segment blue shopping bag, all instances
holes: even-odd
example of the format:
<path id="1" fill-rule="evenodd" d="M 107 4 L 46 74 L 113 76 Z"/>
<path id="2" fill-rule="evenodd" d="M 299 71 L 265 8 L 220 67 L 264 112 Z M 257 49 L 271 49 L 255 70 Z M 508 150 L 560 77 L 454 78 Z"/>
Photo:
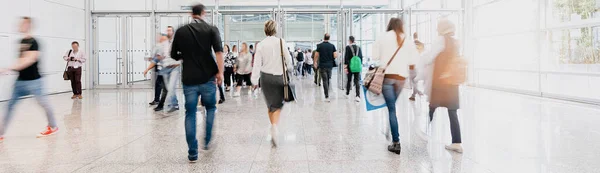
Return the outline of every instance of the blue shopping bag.
<path id="1" fill-rule="evenodd" d="M 364 86 L 362 86 L 363 89 L 366 106 L 367 111 L 371 111 L 376 110 L 381 108 L 386 107 L 386 104 L 383 94 L 377 95 L 373 93 L 368 91 L 368 89 Z"/>

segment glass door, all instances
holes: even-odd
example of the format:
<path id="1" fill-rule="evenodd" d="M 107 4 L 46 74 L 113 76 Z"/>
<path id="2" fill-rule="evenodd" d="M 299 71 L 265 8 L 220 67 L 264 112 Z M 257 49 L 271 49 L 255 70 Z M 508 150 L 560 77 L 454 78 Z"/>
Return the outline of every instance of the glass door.
<path id="1" fill-rule="evenodd" d="M 282 26 L 283 36 L 289 44 L 287 45 L 293 50 L 299 48 L 304 50 L 306 48 L 316 49 L 316 44 L 321 43 L 326 32 L 331 36 L 329 42 L 336 46 L 338 56 L 335 61 L 338 67 L 333 69 L 333 72 L 331 84 L 332 84 L 331 88 L 336 87 L 344 90 L 343 83 L 345 76 L 343 70 L 342 59 L 344 50 L 347 43 L 345 40 L 347 31 L 346 23 L 348 12 L 347 10 L 333 9 L 325 9 L 323 10 L 283 10 L 279 12 L 279 22 Z"/>
<path id="2" fill-rule="evenodd" d="M 126 88 L 137 87 L 146 88 L 151 87 L 148 77 L 144 77 L 143 72 L 149 64 L 147 60 L 154 42 L 155 37 L 151 30 L 153 26 L 149 15 L 139 14 L 134 15 L 121 14 L 117 15 L 93 15 L 93 57 L 96 64 L 94 71 L 94 88 Z"/>
<path id="3" fill-rule="evenodd" d="M 122 85 L 123 81 L 122 74 L 123 61 L 121 45 L 122 41 L 122 21 L 120 16 L 94 17 L 94 37 L 95 39 L 94 54 L 96 62 L 94 86 L 113 86 Z"/>
<path id="4" fill-rule="evenodd" d="M 145 87 L 152 86 L 150 74 L 145 76 L 142 74 L 151 62 L 147 60 L 151 55 L 152 47 L 156 37 L 151 31 L 152 25 L 151 18 L 147 16 L 126 16 L 127 29 L 125 34 L 126 36 L 126 57 L 127 85 L 130 87 Z"/>

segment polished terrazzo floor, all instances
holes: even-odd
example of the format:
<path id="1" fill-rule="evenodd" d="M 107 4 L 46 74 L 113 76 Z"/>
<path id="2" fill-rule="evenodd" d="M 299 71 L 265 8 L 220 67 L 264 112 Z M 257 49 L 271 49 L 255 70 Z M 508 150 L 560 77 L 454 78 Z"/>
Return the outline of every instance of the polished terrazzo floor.
<path id="1" fill-rule="evenodd" d="M 442 146 L 450 142 L 449 121 L 444 111 L 439 111 L 429 130 L 426 125 L 427 106 L 420 101 L 409 102 L 407 93 L 403 93 L 399 102 L 399 119 L 402 148 L 401 156 L 386 151 L 387 119 L 382 111 L 365 112 L 364 103 L 356 103 L 344 97 L 342 92 L 338 89 L 331 103 L 323 103 L 321 91 L 307 79 L 297 89 L 302 98 L 300 102 L 287 105 L 283 112 L 280 127 L 280 148 L 270 148 L 269 123 L 263 98 L 244 94 L 237 98 L 228 97 L 226 103 L 220 105 L 215 122 L 214 147 L 209 151 L 201 151 L 199 163 L 191 164 L 187 161 L 183 110 L 170 114 L 154 112 L 147 104 L 153 97 L 152 91 L 147 89 L 96 90 L 84 91 L 84 100 L 71 100 L 69 94 L 50 95 L 61 130 L 57 135 L 38 139 L 34 137 L 46 123 L 42 109 L 31 99 L 24 99 L 18 106 L 16 115 L 4 142 L 0 144 L 0 172 L 240 172 L 404 172 L 411 173 L 440 172 L 507 173 L 522 172 L 526 173 L 567 172 L 600 172 L 600 107 L 474 88 L 462 88 L 462 109 L 459 114 L 463 135 L 464 154 L 456 154 L 445 150 Z M 2 102 L 0 112 L 5 112 L 6 102 Z M 203 127 L 203 121 L 200 117 L 198 126 Z M 199 136 L 203 133 L 199 127 Z"/>

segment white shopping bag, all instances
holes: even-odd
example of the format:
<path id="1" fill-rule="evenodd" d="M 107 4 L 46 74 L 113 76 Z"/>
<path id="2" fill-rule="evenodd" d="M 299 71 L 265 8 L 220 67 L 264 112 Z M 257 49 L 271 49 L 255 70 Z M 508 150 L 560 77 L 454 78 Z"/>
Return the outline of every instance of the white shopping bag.
<path id="1" fill-rule="evenodd" d="M 363 91 L 364 91 L 366 107 L 367 111 L 371 111 L 376 110 L 381 108 L 386 107 L 386 104 L 383 94 L 377 95 L 373 93 L 368 91 L 368 90 L 364 85 L 363 87 Z"/>

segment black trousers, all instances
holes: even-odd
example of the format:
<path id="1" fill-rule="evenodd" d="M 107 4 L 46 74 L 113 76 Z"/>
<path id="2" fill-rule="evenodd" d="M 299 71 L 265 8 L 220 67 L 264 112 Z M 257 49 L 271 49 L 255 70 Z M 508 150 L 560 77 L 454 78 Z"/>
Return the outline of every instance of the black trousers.
<path id="1" fill-rule="evenodd" d="M 306 64 L 304 66 L 304 72 L 310 74 L 308 75 L 312 75 L 312 67 L 313 69 L 312 65 Z"/>
<path id="2" fill-rule="evenodd" d="M 351 88 L 351 83 L 353 80 L 354 86 L 355 84 L 356 97 L 360 97 L 360 86 L 359 82 L 360 78 L 360 72 L 356 73 L 348 73 L 347 76 L 346 94 L 347 95 L 349 95 Z"/>
<path id="3" fill-rule="evenodd" d="M 460 127 L 457 115 L 457 110 L 454 110 L 448 109 L 448 113 L 450 122 L 451 131 L 452 139 L 452 143 L 462 143 L 461 136 Z M 437 107 L 430 107 L 429 115 L 430 119 L 431 122 L 433 119 L 434 114 Z"/>
<path id="4" fill-rule="evenodd" d="M 159 102 L 161 97 L 161 92 L 163 88 L 164 82 L 164 81 L 163 77 L 161 75 L 157 75 L 156 81 L 155 82 L 155 86 L 154 90 L 155 90 L 154 102 Z"/>
<path id="5" fill-rule="evenodd" d="M 82 93 L 81 79 L 82 73 L 82 67 L 77 68 L 69 67 L 68 66 L 67 72 L 70 78 L 71 83 L 72 91 L 74 95 L 81 95 Z"/>
<path id="6" fill-rule="evenodd" d="M 251 74 L 237 74 L 237 78 L 236 76 L 237 82 L 237 86 L 241 86 L 240 87 L 244 84 L 245 81 L 247 87 L 248 86 L 252 86 L 251 79 Z"/>
<path id="7" fill-rule="evenodd" d="M 319 68 L 319 72 L 320 72 L 323 83 L 324 93 L 326 98 L 329 98 L 329 93 L 330 81 L 332 74 L 332 68 Z"/>
<path id="8" fill-rule="evenodd" d="M 169 91 L 168 92 L 166 85 L 165 87 L 164 82 L 162 83 L 163 85 L 161 86 L 162 90 L 162 94 L 160 98 L 159 104 L 156 106 L 159 108 L 163 108 Z"/>
<path id="9" fill-rule="evenodd" d="M 222 85 L 218 85 L 218 88 L 220 96 L 220 100 L 225 101 L 226 99 L 225 98 L 224 91 Z"/>
<path id="10" fill-rule="evenodd" d="M 225 67 L 224 78 L 225 86 L 228 87 L 232 86 L 232 77 L 234 82 L 235 80 L 235 76 L 234 78 L 235 74 L 233 68 L 234 67 Z"/>

